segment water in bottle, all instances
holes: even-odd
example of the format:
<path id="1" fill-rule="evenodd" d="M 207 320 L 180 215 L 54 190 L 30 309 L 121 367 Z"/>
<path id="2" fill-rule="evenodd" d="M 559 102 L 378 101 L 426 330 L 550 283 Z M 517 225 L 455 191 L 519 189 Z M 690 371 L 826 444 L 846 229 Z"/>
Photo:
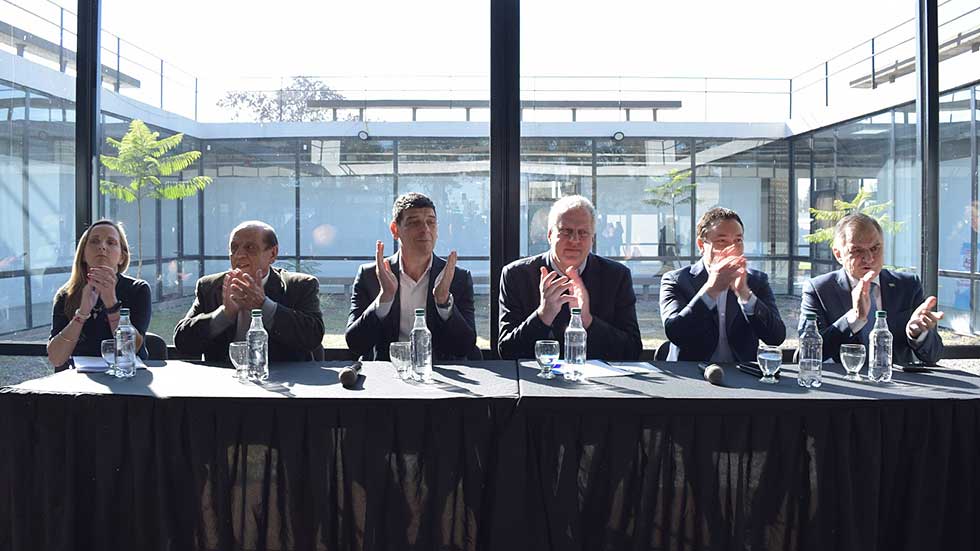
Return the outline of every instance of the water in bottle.
<path id="1" fill-rule="evenodd" d="M 873 382 L 889 382 L 892 377 L 892 351 L 893 337 L 887 325 L 887 315 L 885 311 L 877 310 L 875 324 L 869 336 L 869 379 Z"/>
<path id="2" fill-rule="evenodd" d="M 249 380 L 258 381 L 263 381 L 267 380 L 269 376 L 268 357 L 268 334 L 263 325 L 262 313 L 262 309 L 253 309 L 251 312 L 251 324 L 246 336 L 248 360 L 248 376 Z"/>
<path id="3" fill-rule="evenodd" d="M 130 311 L 127 307 L 120 310 L 120 318 L 115 335 L 116 357 L 116 367 L 113 373 L 117 378 L 130 378 L 134 376 L 136 365 L 136 330 L 132 325 L 130 321 Z"/>
<path id="4" fill-rule="evenodd" d="M 424 383 L 428 383 L 432 381 L 432 359 L 431 334 L 426 325 L 425 310 L 420 308 L 415 310 L 415 316 L 413 328 L 411 332 L 412 368 L 416 380 Z"/>
<path id="5" fill-rule="evenodd" d="M 587 334 L 581 319 L 581 308 L 571 308 L 571 317 L 564 334 L 565 361 L 562 370 L 566 380 L 580 380 L 582 373 L 582 365 L 586 362 Z"/>
<path id="6" fill-rule="evenodd" d="M 823 341 L 817 327 L 815 314 L 805 314 L 804 330 L 799 339 L 799 369 L 798 384 L 803 387 L 812 388 L 821 387 L 822 381 Z"/>

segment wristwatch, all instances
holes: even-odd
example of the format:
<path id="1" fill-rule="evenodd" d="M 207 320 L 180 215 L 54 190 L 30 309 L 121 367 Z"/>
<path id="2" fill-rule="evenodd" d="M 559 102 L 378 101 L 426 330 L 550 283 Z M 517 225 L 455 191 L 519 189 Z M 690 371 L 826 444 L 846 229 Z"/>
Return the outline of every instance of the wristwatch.
<path id="1" fill-rule="evenodd" d="M 453 296 L 450 292 L 449 297 L 447 303 L 443 304 L 439 304 L 439 303 L 436 304 L 437 308 L 444 309 L 450 309 L 453 305 Z"/>
<path id="2" fill-rule="evenodd" d="M 105 314 L 112 314 L 117 312 L 121 309 L 123 305 L 122 301 L 117 299 L 117 302 L 112 306 L 104 309 Z"/>

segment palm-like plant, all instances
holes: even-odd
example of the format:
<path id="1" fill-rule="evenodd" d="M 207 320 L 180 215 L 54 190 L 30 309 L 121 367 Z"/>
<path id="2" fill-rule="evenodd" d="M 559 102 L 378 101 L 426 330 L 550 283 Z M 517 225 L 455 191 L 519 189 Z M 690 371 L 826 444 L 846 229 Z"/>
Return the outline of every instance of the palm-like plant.
<path id="1" fill-rule="evenodd" d="M 815 221 L 830 222 L 829 226 L 814 231 L 804 237 L 808 243 L 831 243 L 833 239 L 834 225 L 846 215 L 856 212 L 865 214 L 877 220 L 885 233 L 894 234 L 902 230 L 904 223 L 891 220 L 886 211 L 892 206 L 892 201 L 880 202 L 870 201 L 871 193 L 862 186 L 851 201 L 845 201 L 841 199 L 835 199 L 833 203 L 834 210 L 825 210 L 810 208 L 810 213 Z"/>
<path id="2" fill-rule="evenodd" d="M 667 243 L 674 243 L 676 248 L 676 232 L 677 206 L 690 202 L 692 198 L 692 192 L 697 186 L 690 181 L 690 170 L 675 170 L 668 172 L 666 181 L 644 190 L 653 196 L 642 201 L 647 204 L 653 205 L 659 209 L 669 208 L 671 216 L 664 232 L 664 238 Z M 665 266 L 673 266 L 673 261 L 665 261 Z"/>
<path id="3" fill-rule="evenodd" d="M 198 151 L 189 151 L 167 155 L 179 146 L 183 138 L 182 132 L 160 140 L 158 132 L 153 132 L 140 120 L 133 120 L 122 140 L 107 138 L 107 143 L 118 151 L 118 156 L 100 155 L 100 161 L 107 169 L 132 178 L 129 183 L 118 183 L 101 179 L 99 188 L 101 193 L 129 203 L 136 202 L 137 210 L 138 252 L 137 277 L 140 277 L 143 257 L 142 246 L 142 198 L 174 200 L 193 196 L 212 182 L 212 178 L 205 176 L 196 176 L 187 181 L 171 180 L 164 181 L 160 178 L 177 174 L 191 166 L 202 154 Z"/>

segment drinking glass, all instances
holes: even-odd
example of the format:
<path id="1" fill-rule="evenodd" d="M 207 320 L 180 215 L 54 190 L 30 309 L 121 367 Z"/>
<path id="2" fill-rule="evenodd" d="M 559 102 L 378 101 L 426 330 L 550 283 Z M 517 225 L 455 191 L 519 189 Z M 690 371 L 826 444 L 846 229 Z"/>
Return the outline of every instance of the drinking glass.
<path id="1" fill-rule="evenodd" d="M 552 367 L 559 357 L 559 343 L 554 340 L 540 340 L 535 343 L 535 357 L 540 367 L 540 371 L 537 376 L 544 379 L 553 379 Z"/>
<path id="2" fill-rule="evenodd" d="M 248 370 L 248 347 L 246 341 L 237 341 L 229 343 L 229 356 L 235 368 L 237 380 L 241 383 L 249 383 Z"/>
<path id="3" fill-rule="evenodd" d="M 411 342 L 392 342 L 389 346 L 389 351 L 390 359 L 396 370 L 396 376 L 403 380 L 409 380 L 413 378 L 411 363 Z"/>
<path id="4" fill-rule="evenodd" d="M 758 349 L 757 360 L 764 375 L 759 381 L 766 384 L 775 384 L 779 381 L 774 376 L 780 370 L 782 359 L 782 350 L 777 346 L 772 346 L 764 344 L 760 344 Z"/>
<path id="5" fill-rule="evenodd" d="M 101 342 L 101 354 L 107 365 L 106 373 L 112 375 L 115 373 L 115 367 L 117 359 L 116 352 L 116 346 L 115 339 L 106 339 Z"/>
<path id="6" fill-rule="evenodd" d="M 866 347 L 862 344 L 842 344 L 840 351 L 840 357 L 847 373 L 844 379 L 855 381 L 860 381 L 861 377 L 859 374 L 864 365 L 866 356 Z"/>

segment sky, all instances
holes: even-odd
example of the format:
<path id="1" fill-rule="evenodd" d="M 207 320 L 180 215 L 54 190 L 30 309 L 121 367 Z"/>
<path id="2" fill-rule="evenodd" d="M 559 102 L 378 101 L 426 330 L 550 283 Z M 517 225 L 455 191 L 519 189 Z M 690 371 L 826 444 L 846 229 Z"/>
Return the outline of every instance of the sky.
<path id="1" fill-rule="evenodd" d="M 189 74 L 168 68 L 167 72 L 192 98 L 193 76 L 197 76 L 204 104 L 229 89 L 275 89 L 283 77 L 293 75 L 364 76 L 368 79 L 335 78 L 335 88 L 486 88 L 486 81 L 466 76 L 489 74 L 489 0 L 362 0 L 354 2 L 281 0 L 273 3 L 255 0 L 170 0 L 165 4 L 135 0 L 103 0 L 102 28 L 153 54 L 143 54 L 124 44 L 122 54 L 145 66 L 124 72 L 145 72 L 141 80 L 150 81 L 160 63 L 156 56 Z M 651 1 L 621 0 L 523 0 L 521 11 L 521 75 L 790 78 L 915 15 L 915 0 L 721 0 Z M 959 13 L 975 6 L 975 0 L 947 0 L 940 10 Z M 418 75 L 454 75 L 456 81 L 418 79 Z M 894 36 L 915 33 L 909 24 Z M 863 45 L 857 53 L 867 55 L 871 46 Z M 581 83 L 562 82 L 559 86 L 572 88 Z"/>

